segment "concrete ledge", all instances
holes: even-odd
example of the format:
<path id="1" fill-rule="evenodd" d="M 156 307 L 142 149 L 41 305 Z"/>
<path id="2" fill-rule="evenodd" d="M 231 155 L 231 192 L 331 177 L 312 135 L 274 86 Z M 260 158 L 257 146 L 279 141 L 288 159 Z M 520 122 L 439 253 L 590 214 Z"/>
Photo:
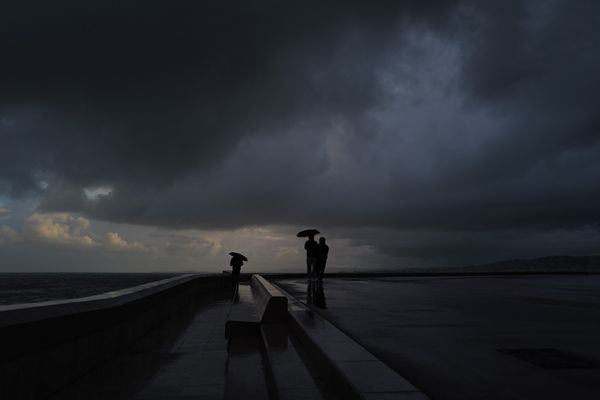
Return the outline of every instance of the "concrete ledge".
<path id="1" fill-rule="evenodd" d="M 195 279 L 198 279 L 199 275 L 191 274 L 185 274 L 174 277 L 119 290 L 86 297 L 71 299 L 9 305 L 0 306 L 0 328 L 12 325 L 22 324 L 39 320 L 55 318 L 71 314 L 94 311 L 105 308 L 119 306 L 127 303 L 167 289 Z"/>
<path id="2" fill-rule="evenodd" d="M 427 396 L 401 376 L 324 318 L 283 290 L 278 289 L 288 297 L 289 305 L 289 319 L 290 325 L 305 347 L 330 375 L 331 381 L 335 383 L 342 393 L 344 398 L 355 399 L 373 399 L 377 398 L 412 399 L 427 400 Z"/>
<path id="3" fill-rule="evenodd" d="M 0 307 L 0 399 L 27 399 L 44 398 L 76 379 L 97 365 L 126 350 L 137 340 L 172 318 L 177 318 L 198 302 L 202 294 L 224 290 L 230 286 L 230 279 L 220 275 L 184 275 L 113 292 L 78 299 L 6 306 Z"/>
<path id="4" fill-rule="evenodd" d="M 271 397 L 281 400 L 321 400 L 323 398 L 316 384 L 291 339 L 288 325 L 281 323 L 261 324 L 261 332 L 262 346 L 265 357 L 265 369 L 268 382 L 274 395 Z"/>
<path id="5" fill-rule="evenodd" d="M 260 323 L 258 314 L 254 299 L 254 295 L 250 286 L 241 284 L 238 288 L 237 297 L 234 297 L 229 310 L 225 327 L 225 339 L 240 338 L 247 338 L 251 337 L 258 338 L 260 333 Z"/>
<path id="6" fill-rule="evenodd" d="M 259 337 L 261 323 L 283 322 L 287 322 L 287 297 L 271 284 L 259 275 L 256 274 L 251 276 L 251 282 L 250 286 L 244 285 L 238 285 L 238 297 L 233 299 L 226 323 L 225 330 L 225 336 L 228 340 L 234 337 Z"/>
<path id="7" fill-rule="evenodd" d="M 256 274 L 251 277 L 251 285 L 253 289 L 255 299 L 255 303 L 257 308 L 260 322 L 272 323 L 273 322 L 287 322 L 287 313 L 288 301 L 286 296 L 260 275 Z"/>

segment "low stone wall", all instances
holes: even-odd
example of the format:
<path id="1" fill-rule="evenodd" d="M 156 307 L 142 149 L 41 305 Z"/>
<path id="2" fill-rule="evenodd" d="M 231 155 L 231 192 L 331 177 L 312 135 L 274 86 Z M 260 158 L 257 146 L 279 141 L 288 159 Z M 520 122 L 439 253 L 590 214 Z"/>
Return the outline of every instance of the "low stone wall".
<path id="1" fill-rule="evenodd" d="M 232 285 L 227 276 L 183 275 L 176 277 L 104 294 L 78 299 L 8 306 L 0 306 L 0 399 L 37 399 L 44 398 L 82 375 L 95 366 L 126 350 L 137 340 L 198 302 L 199 295 L 226 290 Z"/>

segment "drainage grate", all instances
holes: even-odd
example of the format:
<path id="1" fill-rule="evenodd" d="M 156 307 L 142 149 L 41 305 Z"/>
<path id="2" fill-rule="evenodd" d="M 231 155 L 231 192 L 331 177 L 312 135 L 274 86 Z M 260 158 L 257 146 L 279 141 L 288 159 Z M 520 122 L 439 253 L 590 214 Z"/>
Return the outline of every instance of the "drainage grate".
<path id="1" fill-rule="evenodd" d="M 596 361 L 557 349 L 549 348 L 518 348 L 516 349 L 498 349 L 498 351 L 515 357 L 523 360 L 540 367 L 547 369 L 587 369 L 600 368 L 600 364 Z"/>

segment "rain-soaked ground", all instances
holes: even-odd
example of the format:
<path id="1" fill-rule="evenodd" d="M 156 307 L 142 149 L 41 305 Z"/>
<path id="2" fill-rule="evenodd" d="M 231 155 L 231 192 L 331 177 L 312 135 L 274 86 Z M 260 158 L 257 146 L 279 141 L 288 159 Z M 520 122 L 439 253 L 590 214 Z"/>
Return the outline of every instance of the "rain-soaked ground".
<path id="1" fill-rule="evenodd" d="M 548 275 L 542 276 L 383 278 L 326 279 L 323 285 L 308 285 L 305 279 L 278 280 L 281 286 L 325 316 L 382 360 L 434 399 L 599 399 L 600 393 L 600 275 Z M 224 326 L 230 303 L 230 292 L 206 297 L 179 322 L 166 324 L 164 329 L 142 340 L 127 353 L 98 368 L 51 398 L 55 400 L 87 399 L 222 399 L 225 391 L 225 368 L 227 357 L 227 343 L 224 337 Z"/>
<path id="2" fill-rule="evenodd" d="M 190 399 L 219 400 L 223 399 L 225 384 L 225 369 L 227 357 L 227 342 L 224 337 L 224 327 L 230 305 L 231 294 L 228 292 L 203 296 L 197 307 L 192 307 L 187 314 L 176 321 L 171 321 L 161 329 L 154 332 L 138 342 L 131 350 L 96 368 L 88 374 L 49 398 L 53 400 L 119 400 L 132 399 L 143 400 Z"/>
<path id="3" fill-rule="evenodd" d="M 279 285 L 295 296 L 307 302 L 390 366 L 435 399 L 600 399 L 600 275 L 548 275 L 537 276 L 459 277 L 405 278 L 326 279 L 322 287 L 307 284 L 305 279 L 278 280 Z"/>

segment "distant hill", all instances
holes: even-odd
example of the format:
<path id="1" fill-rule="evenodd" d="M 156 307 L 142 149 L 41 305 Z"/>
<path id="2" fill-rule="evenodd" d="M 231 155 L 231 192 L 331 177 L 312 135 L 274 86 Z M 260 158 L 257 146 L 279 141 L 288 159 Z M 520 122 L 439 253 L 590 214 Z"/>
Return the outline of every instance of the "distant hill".
<path id="1" fill-rule="evenodd" d="M 530 259 L 519 259 L 500 261 L 486 264 L 457 267 L 449 267 L 436 269 L 436 271 L 453 272 L 600 272 L 600 256 L 549 256 L 545 257 Z"/>

